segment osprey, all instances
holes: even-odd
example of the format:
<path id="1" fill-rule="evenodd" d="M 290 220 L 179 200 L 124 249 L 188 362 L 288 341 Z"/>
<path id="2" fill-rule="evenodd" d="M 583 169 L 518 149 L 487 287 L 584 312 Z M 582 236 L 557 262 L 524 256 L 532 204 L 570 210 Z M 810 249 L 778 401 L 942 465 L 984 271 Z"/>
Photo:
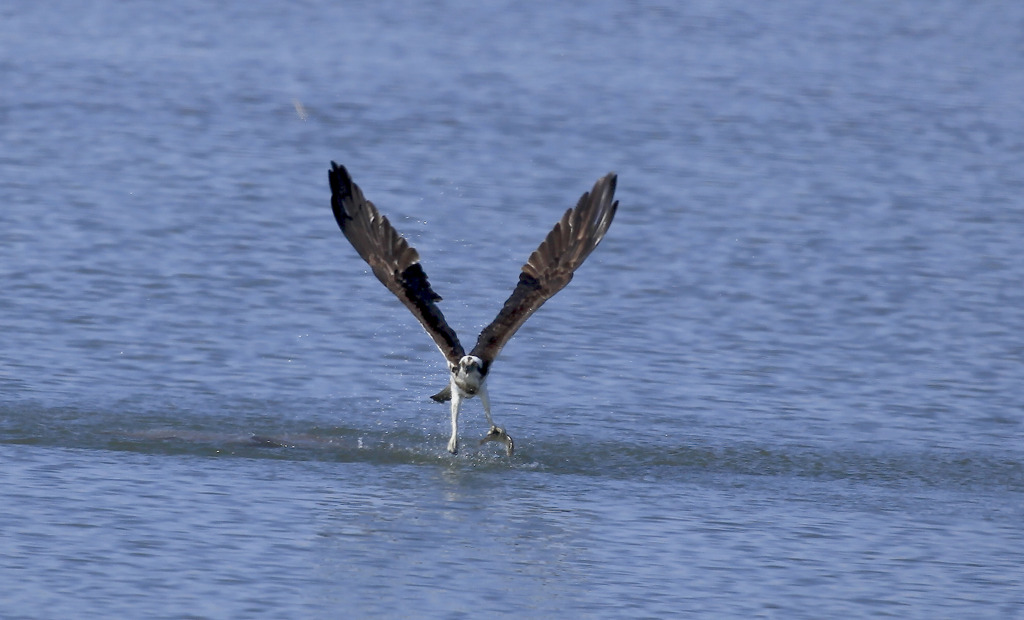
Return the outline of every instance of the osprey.
<path id="1" fill-rule="evenodd" d="M 483 329 L 472 351 L 467 355 L 456 334 L 448 324 L 437 304 L 442 298 L 433 291 L 419 262 L 419 255 L 365 196 L 344 167 L 332 162 L 328 172 L 333 213 L 344 235 L 378 278 L 417 318 L 446 359 L 450 373 L 449 385 L 431 398 L 438 402 L 451 401 L 451 436 L 446 449 L 454 455 L 458 448 L 458 418 L 463 400 L 475 396 L 480 397 L 491 431 L 479 442 L 498 441 L 504 442 L 508 456 L 513 455 L 514 443 L 511 437 L 493 422 L 485 381 L 492 364 L 505 344 L 531 315 L 544 303 L 569 283 L 575 271 L 602 240 L 616 213 L 618 202 L 613 200 L 617 176 L 611 172 L 596 182 L 591 191 L 583 194 L 575 208 L 568 209 L 523 267 L 517 285 L 495 319 Z"/>

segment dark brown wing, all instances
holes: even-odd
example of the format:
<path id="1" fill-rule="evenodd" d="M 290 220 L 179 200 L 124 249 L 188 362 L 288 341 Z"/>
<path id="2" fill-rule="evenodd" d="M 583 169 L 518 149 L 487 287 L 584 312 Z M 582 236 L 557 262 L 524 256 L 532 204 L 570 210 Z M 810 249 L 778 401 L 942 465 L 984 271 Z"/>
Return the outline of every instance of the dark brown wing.
<path id="1" fill-rule="evenodd" d="M 503 347 L 527 319 L 546 301 L 571 282 L 574 272 L 597 246 L 607 231 L 617 210 L 618 202 L 613 200 L 617 178 L 614 173 L 610 173 L 596 182 L 591 192 L 584 193 L 575 208 L 568 210 L 523 267 L 518 284 L 493 322 L 482 331 L 472 353 L 489 363 L 495 359 Z"/>
<path id="2" fill-rule="evenodd" d="M 436 303 L 442 299 L 431 288 L 426 275 L 419 263 L 418 253 L 392 226 L 386 217 L 382 216 L 371 201 L 366 200 L 360 188 L 354 183 L 345 167 L 331 162 L 329 180 L 332 193 L 331 203 L 334 215 L 343 233 L 358 253 L 369 265 L 376 276 L 417 318 L 448 361 L 456 365 L 465 352 L 455 333 L 447 323 Z"/>

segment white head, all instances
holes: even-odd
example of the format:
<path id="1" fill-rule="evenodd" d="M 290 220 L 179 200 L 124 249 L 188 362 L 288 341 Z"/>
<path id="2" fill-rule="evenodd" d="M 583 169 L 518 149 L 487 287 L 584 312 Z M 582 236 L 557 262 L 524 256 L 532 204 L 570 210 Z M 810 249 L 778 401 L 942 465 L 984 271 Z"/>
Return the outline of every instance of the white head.
<path id="1" fill-rule="evenodd" d="M 473 355 L 464 355 L 459 362 L 459 370 L 463 372 L 469 372 L 473 370 L 480 371 L 483 367 L 484 363 L 482 359 Z"/>
<path id="2" fill-rule="evenodd" d="M 473 355 L 465 355 L 460 360 L 457 366 L 453 365 L 450 369 L 456 385 L 469 395 L 475 394 L 480 388 L 484 379 L 484 372 L 485 362 L 480 358 Z"/>

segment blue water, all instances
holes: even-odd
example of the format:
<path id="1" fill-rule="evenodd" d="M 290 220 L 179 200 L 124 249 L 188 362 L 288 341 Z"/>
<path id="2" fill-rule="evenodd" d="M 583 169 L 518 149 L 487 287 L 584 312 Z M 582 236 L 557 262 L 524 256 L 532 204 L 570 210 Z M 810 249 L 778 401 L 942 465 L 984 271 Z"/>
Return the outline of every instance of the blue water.
<path id="1" fill-rule="evenodd" d="M 294 3 L 227 5 L 190 2 L 12 3 L 0 15 L 0 618 L 473 617 L 1024 617 L 1024 173 L 1024 4 L 929 2 L 652 3 Z M 427 399 L 446 382 L 444 362 L 414 319 L 375 279 L 339 233 L 330 213 L 326 171 L 331 159 L 347 165 L 368 195 L 417 248 L 450 322 L 470 345 L 515 285 L 520 266 L 564 210 L 609 169 L 619 173 L 620 211 L 607 237 L 569 286 L 535 315 L 507 346 L 488 380 L 496 418 L 518 441 L 511 461 L 495 444 L 474 447 L 487 428 L 476 400 L 462 414 L 463 453 L 447 454 L 447 409 Z"/>

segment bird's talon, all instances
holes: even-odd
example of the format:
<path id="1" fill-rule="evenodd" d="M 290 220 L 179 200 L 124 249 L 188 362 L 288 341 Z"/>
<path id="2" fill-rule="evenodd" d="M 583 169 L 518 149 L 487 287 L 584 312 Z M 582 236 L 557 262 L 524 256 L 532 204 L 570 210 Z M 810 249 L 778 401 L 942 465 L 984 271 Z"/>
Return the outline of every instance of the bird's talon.
<path id="1" fill-rule="evenodd" d="M 507 454 L 510 458 L 514 452 L 514 443 L 512 438 L 504 431 L 505 430 L 495 426 L 492 427 L 486 436 L 480 440 L 480 445 L 492 441 L 501 441 L 505 444 Z"/>

